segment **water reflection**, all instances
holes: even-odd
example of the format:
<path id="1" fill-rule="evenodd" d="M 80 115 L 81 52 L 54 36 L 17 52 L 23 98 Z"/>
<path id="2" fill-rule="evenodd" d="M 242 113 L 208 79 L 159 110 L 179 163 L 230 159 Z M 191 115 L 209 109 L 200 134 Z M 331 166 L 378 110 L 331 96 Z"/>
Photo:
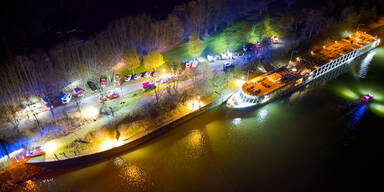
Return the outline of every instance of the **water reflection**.
<path id="1" fill-rule="evenodd" d="M 233 124 L 235 125 L 239 125 L 241 121 L 241 118 L 234 118 L 232 121 Z"/>
<path id="2" fill-rule="evenodd" d="M 190 133 L 188 137 L 188 141 L 189 145 L 193 147 L 193 148 L 197 148 L 201 146 L 202 142 L 202 135 L 200 129 L 195 129 L 197 130 L 194 130 Z"/>
<path id="3" fill-rule="evenodd" d="M 31 180 L 27 180 L 24 184 L 21 191 L 26 192 L 36 192 L 40 191 L 40 190 L 36 183 Z"/>
<path id="4" fill-rule="evenodd" d="M 140 166 L 134 163 L 123 166 L 119 171 L 119 188 L 124 187 L 122 188 L 127 188 L 123 191 L 134 191 L 149 191 L 151 185 L 149 181 L 149 177 L 146 171 Z"/>
<path id="5" fill-rule="evenodd" d="M 336 86 L 335 89 L 336 93 L 343 98 L 346 99 L 353 101 L 355 101 L 359 99 L 358 93 L 357 95 L 355 92 L 348 88 L 341 86 Z"/>
<path id="6" fill-rule="evenodd" d="M 365 57 L 362 62 L 360 66 L 360 68 L 358 72 L 358 77 L 362 78 L 366 78 L 366 75 L 368 71 L 368 67 L 376 53 L 375 51 L 370 51 Z"/>
<path id="7" fill-rule="evenodd" d="M 267 109 L 263 108 L 264 109 L 259 110 L 257 117 L 259 121 L 264 121 L 266 118 L 268 114 L 268 113 Z"/>
<path id="8" fill-rule="evenodd" d="M 125 160 L 120 157 L 117 157 L 113 159 L 113 162 L 116 167 L 119 168 L 123 167 L 125 164 Z"/>
<path id="9" fill-rule="evenodd" d="M 369 107 L 374 113 L 382 117 L 384 117 L 384 105 L 375 103 L 371 104 L 370 103 Z"/>
<path id="10" fill-rule="evenodd" d="M 366 104 L 360 104 L 354 111 L 348 124 L 348 128 L 351 129 L 356 130 L 355 127 L 356 124 L 360 121 L 362 117 L 365 113 L 367 108 Z"/>

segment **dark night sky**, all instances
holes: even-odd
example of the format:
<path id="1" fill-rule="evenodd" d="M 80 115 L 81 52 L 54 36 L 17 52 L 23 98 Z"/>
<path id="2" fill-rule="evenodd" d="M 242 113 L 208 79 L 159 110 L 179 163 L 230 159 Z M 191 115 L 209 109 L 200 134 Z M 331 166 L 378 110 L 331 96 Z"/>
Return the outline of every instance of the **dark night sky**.
<path id="1" fill-rule="evenodd" d="M 8 45 L 16 45 L 20 46 L 23 42 L 28 42 L 44 44 L 46 42 L 52 41 L 52 39 L 58 31 L 65 31 L 76 28 L 82 30 L 81 35 L 86 36 L 101 30 L 109 23 L 115 19 L 124 16 L 140 14 L 144 12 L 149 14 L 155 18 L 161 19 L 167 16 L 172 10 L 174 6 L 187 0 L 25 0 L 7 0 L 8 2 L 0 9 L 2 28 L 4 29 L 0 32 L 2 42 L 6 39 Z"/>

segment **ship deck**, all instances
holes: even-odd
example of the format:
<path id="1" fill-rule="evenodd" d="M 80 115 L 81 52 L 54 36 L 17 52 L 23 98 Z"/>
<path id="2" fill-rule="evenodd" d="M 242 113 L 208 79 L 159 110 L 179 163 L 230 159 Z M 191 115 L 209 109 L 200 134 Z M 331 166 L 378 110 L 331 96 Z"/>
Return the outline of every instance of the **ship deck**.
<path id="1" fill-rule="evenodd" d="M 356 31 L 358 32 L 353 33 L 350 37 L 344 38 L 338 41 L 335 41 L 331 44 L 325 45 L 321 48 L 313 51 L 312 50 L 310 55 L 304 59 L 299 57 L 294 61 L 290 61 L 287 67 L 283 67 L 271 72 L 268 72 L 258 76 L 245 83 L 242 87 L 243 92 L 250 96 L 257 97 L 263 96 L 268 94 L 284 86 L 317 68 L 348 53 L 362 46 L 370 43 L 376 39 L 376 38 L 364 32 Z"/>
<path id="2" fill-rule="evenodd" d="M 306 58 L 306 60 L 315 65 L 319 66 L 323 65 L 344 55 L 364 45 L 368 44 L 376 39 L 376 38 L 364 32 L 356 31 L 358 32 L 353 33 L 350 37 L 344 38 L 338 41 L 335 41 L 331 44 L 327 45 L 323 45 L 323 47 L 319 49 L 312 51 L 310 56 Z"/>
<path id="3" fill-rule="evenodd" d="M 290 82 L 291 80 L 296 79 L 297 75 L 288 69 L 283 67 L 275 71 L 269 73 L 265 73 L 254 78 L 245 83 L 242 87 L 242 91 L 247 94 L 251 96 L 262 96 L 266 95 L 271 92 L 282 87 Z"/>

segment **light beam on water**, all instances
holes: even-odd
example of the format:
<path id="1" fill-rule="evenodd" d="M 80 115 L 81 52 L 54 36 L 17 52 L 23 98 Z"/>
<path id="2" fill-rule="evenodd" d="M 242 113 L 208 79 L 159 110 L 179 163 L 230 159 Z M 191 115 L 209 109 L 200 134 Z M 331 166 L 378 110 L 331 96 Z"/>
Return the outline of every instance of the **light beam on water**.
<path id="1" fill-rule="evenodd" d="M 370 51 L 363 60 L 360 66 L 360 68 L 358 72 L 358 77 L 361 78 L 366 78 L 366 75 L 368 71 L 369 65 L 371 62 L 376 53 L 375 51 Z"/>

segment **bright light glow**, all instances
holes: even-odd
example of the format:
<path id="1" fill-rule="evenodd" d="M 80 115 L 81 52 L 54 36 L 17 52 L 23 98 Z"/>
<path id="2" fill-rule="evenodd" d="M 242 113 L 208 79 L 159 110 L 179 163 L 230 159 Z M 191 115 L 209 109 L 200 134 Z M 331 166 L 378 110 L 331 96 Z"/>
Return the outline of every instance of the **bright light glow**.
<path id="1" fill-rule="evenodd" d="M 12 153 L 9 154 L 10 158 L 14 158 L 19 154 L 25 150 L 22 148 L 21 148 L 17 150 L 12 152 Z M 0 163 L 4 163 L 5 166 L 5 163 L 9 162 L 9 160 L 7 156 L 6 155 L 0 158 Z"/>
<path id="2" fill-rule="evenodd" d="M 343 87 L 339 88 L 337 88 L 337 93 L 341 96 L 346 99 L 352 100 L 354 101 L 359 99 L 358 93 L 357 95 L 354 91 L 353 91 L 347 88 Z"/>
<path id="3" fill-rule="evenodd" d="M 296 61 L 300 62 L 300 60 L 301 60 L 299 56 L 298 58 L 297 56 Z"/>
<path id="4" fill-rule="evenodd" d="M 195 99 L 193 100 L 189 102 L 188 102 L 187 106 L 190 110 L 195 111 L 199 109 L 199 108 L 204 106 L 204 102 L 203 104 L 200 100 Z"/>
<path id="5" fill-rule="evenodd" d="M 241 91 L 239 91 L 237 92 L 230 97 L 227 101 L 226 107 L 227 106 L 229 108 L 244 108 L 256 105 L 255 103 L 245 102 L 244 103 L 240 97 Z"/>
<path id="6" fill-rule="evenodd" d="M 115 140 L 114 145 L 114 147 L 116 147 L 120 146 L 124 144 L 124 141 L 122 140 Z"/>
<path id="7" fill-rule="evenodd" d="M 350 31 L 344 31 L 342 34 L 343 38 L 347 37 L 351 37 L 353 33 Z"/>
<path id="8" fill-rule="evenodd" d="M 100 151 L 103 151 L 108 150 L 115 147 L 118 147 L 125 144 L 126 143 L 122 140 L 114 140 L 108 139 L 104 141 L 103 141 L 100 146 Z"/>
<path id="9" fill-rule="evenodd" d="M 363 96 L 369 93 L 373 95 L 373 99 L 376 102 L 384 102 L 384 95 L 381 87 L 380 85 L 376 87 L 375 86 L 371 86 L 371 87 L 366 86 L 357 90 L 359 95 Z"/>
<path id="10" fill-rule="evenodd" d="M 261 109 L 258 113 L 258 115 L 257 116 L 260 121 L 266 120 L 265 119 L 268 114 L 268 111 L 265 109 Z"/>
<path id="11" fill-rule="evenodd" d="M 165 69 L 163 69 L 162 71 L 164 74 L 165 70 Z"/>
<path id="12" fill-rule="evenodd" d="M 83 117 L 88 118 L 95 118 L 99 115 L 99 111 L 96 107 L 92 106 L 89 106 L 85 107 L 82 111 L 82 113 Z"/>
<path id="13" fill-rule="evenodd" d="M 244 80 L 238 79 L 233 81 L 233 85 L 236 87 L 240 87 L 246 82 Z"/>
<path id="14" fill-rule="evenodd" d="M 258 66 L 257 69 L 261 72 L 265 73 L 267 71 L 265 69 L 260 66 Z"/>
<path id="15" fill-rule="evenodd" d="M 114 144 L 115 143 L 111 140 L 107 139 L 108 140 L 103 141 L 100 146 L 100 150 L 103 151 L 113 148 Z"/>
<path id="16" fill-rule="evenodd" d="M 207 54 L 207 59 L 209 62 L 214 61 L 214 58 L 212 56 L 208 55 Z"/>
<path id="17" fill-rule="evenodd" d="M 380 104 L 372 103 L 373 104 L 369 104 L 369 109 L 370 107 L 371 111 L 380 116 L 384 117 L 384 105 Z"/>
<path id="18" fill-rule="evenodd" d="M 45 143 L 43 147 L 43 148 L 46 153 L 50 153 L 54 152 L 57 148 L 57 143 L 54 141 L 50 141 L 46 143 Z"/>
<path id="19" fill-rule="evenodd" d="M 370 51 L 372 52 L 369 52 L 363 60 L 360 66 L 360 68 L 358 72 L 358 77 L 362 78 L 366 78 L 366 75 L 368 71 L 368 67 L 371 61 L 375 55 L 377 53 L 374 51 Z"/>
<path id="20" fill-rule="evenodd" d="M 232 120 L 232 122 L 235 126 L 236 125 L 240 124 L 241 120 L 241 118 L 236 118 Z"/>

